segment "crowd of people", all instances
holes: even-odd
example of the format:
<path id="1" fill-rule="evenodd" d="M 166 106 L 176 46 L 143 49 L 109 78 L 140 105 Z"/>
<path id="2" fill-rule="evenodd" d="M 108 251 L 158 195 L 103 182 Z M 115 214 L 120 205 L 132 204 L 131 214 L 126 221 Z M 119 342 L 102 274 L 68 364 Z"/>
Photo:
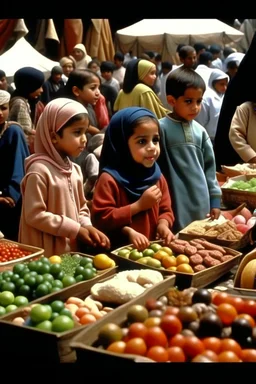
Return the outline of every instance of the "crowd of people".
<path id="1" fill-rule="evenodd" d="M 5 73 L 0 69 L 0 156 L 2 165 L 0 173 L 0 230 L 7 239 L 43 248 L 47 257 L 72 251 L 83 251 L 92 252 L 99 249 L 114 249 L 130 243 L 140 250 L 146 248 L 151 240 L 162 239 L 167 246 L 178 232 L 193 221 L 207 218 L 218 219 L 221 207 L 221 191 L 216 175 L 219 165 L 216 154 L 220 153 L 218 136 L 223 116 L 223 106 L 227 104 L 229 91 L 242 82 L 242 70 L 246 71 L 256 41 L 255 37 L 247 52 L 242 54 L 229 47 L 223 48 L 216 44 L 208 46 L 200 42 L 193 45 L 180 44 L 176 49 L 180 64 L 176 65 L 168 61 L 163 61 L 159 52 L 145 51 L 139 58 L 129 53 L 116 52 L 112 61 L 99 61 L 97 57 L 90 57 L 83 43 L 75 45 L 70 55 L 60 58 L 58 65 L 52 68 L 49 78 L 45 79 L 44 73 L 32 67 L 21 68 L 14 74 L 13 87 L 6 81 Z M 256 143 L 253 130 L 255 120 L 256 102 L 253 92 L 236 99 L 225 135 L 242 162 L 256 162 Z M 226 159 L 226 164 L 230 164 L 231 159 Z"/>

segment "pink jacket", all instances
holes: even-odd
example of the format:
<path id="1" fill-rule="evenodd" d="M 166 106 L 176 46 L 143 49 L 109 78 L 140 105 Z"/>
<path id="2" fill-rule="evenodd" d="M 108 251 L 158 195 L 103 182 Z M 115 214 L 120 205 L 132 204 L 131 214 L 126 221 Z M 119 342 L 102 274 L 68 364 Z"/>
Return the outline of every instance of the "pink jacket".
<path id="1" fill-rule="evenodd" d="M 43 248 L 45 251 L 45 256 L 59 255 L 71 251 L 78 251 L 78 247 L 76 237 L 81 226 L 91 225 L 90 213 L 84 196 L 83 187 L 83 179 L 80 167 L 73 163 L 71 175 L 62 172 L 52 164 L 44 160 L 38 160 L 30 165 L 21 184 L 21 188 L 23 199 L 23 204 L 20 223 L 19 236 L 19 242 Z"/>

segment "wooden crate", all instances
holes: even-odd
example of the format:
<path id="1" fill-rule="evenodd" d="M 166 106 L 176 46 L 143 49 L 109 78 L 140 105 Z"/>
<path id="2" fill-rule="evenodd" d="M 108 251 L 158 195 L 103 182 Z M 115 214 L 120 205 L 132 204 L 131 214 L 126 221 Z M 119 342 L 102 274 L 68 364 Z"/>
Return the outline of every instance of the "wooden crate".
<path id="1" fill-rule="evenodd" d="M 42 361 L 52 363 L 59 363 L 74 362 L 76 359 L 76 352 L 69 347 L 69 340 L 88 325 L 82 325 L 66 332 L 58 333 L 43 331 L 32 327 L 20 326 L 13 324 L 12 320 L 16 317 L 22 316 L 24 312 L 24 306 L 14 311 L 0 317 L 0 333 L 1 347 L 5 355 L 5 359 L 13 359 L 19 361 L 24 358 L 28 363 Z M 90 289 L 94 284 L 111 278 L 116 274 L 117 267 L 112 267 L 90 280 L 78 283 L 30 302 L 29 305 L 36 303 L 46 304 L 55 300 L 66 300 L 72 296 L 84 299 L 90 294 Z"/>
<path id="2" fill-rule="evenodd" d="M 97 358 L 97 361 L 103 359 L 104 363 L 111 362 L 125 361 L 130 362 L 138 362 L 149 361 L 149 359 L 133 355 L 122 355 L 97 348 L 94 345 L 97 341 L 100 328 L 107 323 L 112 322 L 121 325 L 123 325 L 126 320 L 128 311 L 132 304 L 136 304 L 145 305 L 147 298 L 158 298 L 166 293 L 168 289 L 174 286 L 175 282 L 175 276 L 169 276 L 159 283 L 148 289 L 136 298 L 116 309 L 112 312 L 98 321 L 72 337 L 70 343 L 70 347 L 76 351 L 78 361 L 87 364 Z"/>
<path id="3" fill-rule="evenodd" d="M 240 259 L 243 254 L 236 250 L 227 247 L 223 247 L 228 253 L 234 256 L 232 259 L 222 263 L 216 266 L 211 267 L 199 272 L 196 272 L 192 274 L 164 269 L 161 269 L 142 264 L 138 262 L 122 257 L 118 255 L 118 251 L 122 249 L 128 247 L 124 246 L 112 251 L 111 256 L 116 262 L 121 269 L 152 269 L 161 272 L 164 276 L 168 276 L 174 274 L 176 277 L 176 285 L 181 289 L 187 288 L 191 286 L 197 288 L 206 286 L 217 280 L 224 275 L 230 271 L 233 267 L 239 263 Z M 161 244 L 163 242 L 157 241 Z"/>
<path id="4" fill-rule="evenodd" d="M 15 264 L 30 261 L 31 259 L 35 259 L 38 258 L 44 254 L 44 249 L 37 247 L 32 246 L 6 239 L 7 238 L 1 238 L 0 240 L 0 244 L 3 243 L 9 243 L 16 244 L 20 247 L 19 248 L 25 251 L 28 251 L 33 252 L 29 255 L 12 261 L 6 262 L 0 262 L 0 272 L 2 272 L 6 270 L 12 270 L 12 269 Z"/>
<path id="5" fill-rule="evenodd" d="M 218 239 L 218 237 L 214 237 L 201 234 L 189 233 L 188 234 L 188 230 L 196 224 L 206 223 L 209 222 L 209 219 L 205 219 L 203 220 L 198 220 L 191 223 L 186 227 L 181 230 L 178 234 L 178 238 L 185 240 L 191 240 L 197 238 L 203 238 L 215 244 L 216 244 L 230 248 L 235 249 L 239 249 L 241 244 L 243 244 L 243 248 L 245 246 L 244 241 L 247 235 L 243 235 L 240 239 L 236 241 L 232 240 Z M 238 207 L 234 209 L 229 211 L 232 215 L 233 216 L 238 215 L 246 205 L 246 203 L 241 203 Z"/>
<path id="6" fill-rule="evenodd" d="M 252 192 L 240 190 L 238 190 L 230 188 L 230 182 L 241 181 L 246 181 L 256 177 L 254 176 L 256 175 L 240 175 L 242 176 L 238 176 L 230 178 L 229 179 L 229 180 L 221 186 L 222 194 L 222 200 L 223 202 L 226 206 L 235 207 L 245 202 L 248 207 L 248 208 L 254 210 L 256 207 L 256 192 Z"/>

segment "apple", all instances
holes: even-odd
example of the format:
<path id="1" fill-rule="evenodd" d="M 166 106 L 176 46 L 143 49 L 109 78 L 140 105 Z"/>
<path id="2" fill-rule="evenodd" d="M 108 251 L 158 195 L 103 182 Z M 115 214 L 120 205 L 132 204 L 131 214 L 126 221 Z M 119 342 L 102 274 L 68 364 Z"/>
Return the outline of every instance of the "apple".
<path id="1" fill-rule="evenodd" d="M 239 223 L 241 224 L 236 224 L 237 230 L 244 234 L 245 233 L 249 230 L 249 226 L 246 224 Z"/>
<path id="2" fill-rule="evenodd" d="M 235 224 L 246 224 L 247 220 L 246 221 L 245 217 L 240 214 L 239 214 L 235 216 L 234 216 L 232 220 Z"/>

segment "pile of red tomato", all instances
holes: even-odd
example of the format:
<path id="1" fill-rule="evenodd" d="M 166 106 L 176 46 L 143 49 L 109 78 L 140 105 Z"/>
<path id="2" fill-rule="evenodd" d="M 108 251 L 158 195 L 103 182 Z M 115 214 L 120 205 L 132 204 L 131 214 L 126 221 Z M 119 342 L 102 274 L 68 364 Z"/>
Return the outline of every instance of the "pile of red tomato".
<path id="1" fill-rule="evenodd" d="M 149 358 L 157 362 L 256 362 L 256 301 L 239 297 L 233 296 L 223 292 L 219 292 L 212 295 L 211 303 L 215 308 L 212 318 L 214 320 L 208 323 L 209 328 L 204 328 L 205 333 L 203 337 L 198 331 L 191 332 L 189 328 L 189 323 L 184 324 L 182 318 L 184 313 L 181 307 L 165 306 L 163 315 L 159 316 L 150 316 L 142 321 L 135 321 L 129 324 L 123 331 L 123 336 L 117 338 L 107 345 L 106 349 L 111 352 L 126 354 L 133 354 Z M 223 334 L 223 329 L 231 327 L 234 333 Z M 219 322 L 221 328 L 216 328 Z M 187 310 L 187 319 L 189 314 Z"/>
<path id="2" fill-rule="evenodd" d="M 33 252 L 29 251 L 26 251 L 19 246 L 19 244 L 7 241 L 1 241 L 0 244 L 0 262 L 7 262 L 22 258 L 31 254 Z"/>

